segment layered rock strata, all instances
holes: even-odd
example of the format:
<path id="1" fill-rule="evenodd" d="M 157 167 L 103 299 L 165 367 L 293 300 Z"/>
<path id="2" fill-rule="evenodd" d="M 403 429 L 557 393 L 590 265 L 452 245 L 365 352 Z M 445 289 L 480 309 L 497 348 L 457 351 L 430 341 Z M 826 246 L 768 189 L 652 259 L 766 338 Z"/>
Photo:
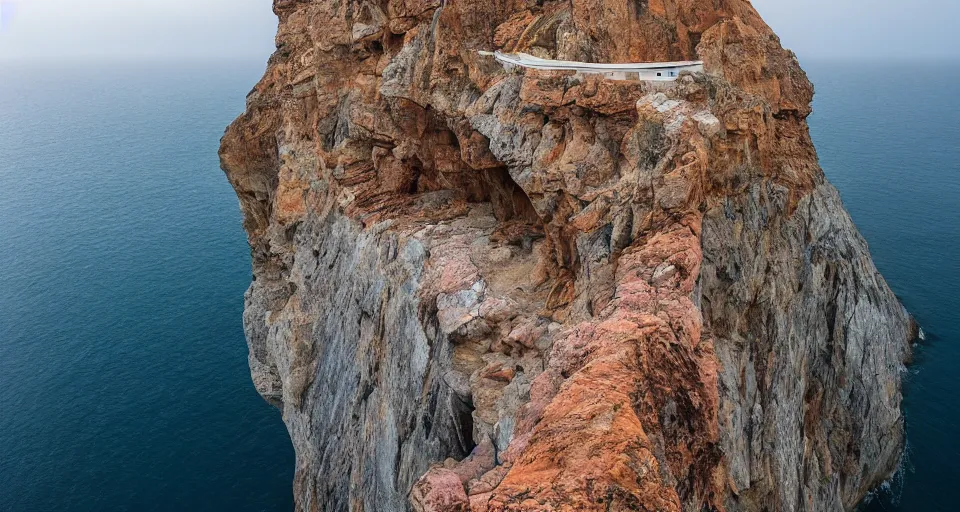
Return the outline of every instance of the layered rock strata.
<path id="1" fill-rule="evenodd" d="M 672 510 L 848 510 L 895 469 L 904 446 L 900 375 L 912 333 L 910 318 L 879 275 L 862 240 L 818 165 L 806 122 L 814 90 L 803 72 L 746 0 L 603 0 L 470 2 L 459 0 L 274 0 L 280 22 L 276 49 L 264 77 L 247 98 L 247 111 L 228 128 L 221 149 L 221 163 L 239 198 L 252 251 L 254 280 L 247 294 L 244 321 L 254 382 L 260 394 L 280 407 L 296 451 L 295 499 L 298 509 L 335 511 Z M 508 72 L 476 52 L 497 49 L 573 61 L 612 62 L 703 60 L 707 72 L 657 84 L 526 70 Z"/>

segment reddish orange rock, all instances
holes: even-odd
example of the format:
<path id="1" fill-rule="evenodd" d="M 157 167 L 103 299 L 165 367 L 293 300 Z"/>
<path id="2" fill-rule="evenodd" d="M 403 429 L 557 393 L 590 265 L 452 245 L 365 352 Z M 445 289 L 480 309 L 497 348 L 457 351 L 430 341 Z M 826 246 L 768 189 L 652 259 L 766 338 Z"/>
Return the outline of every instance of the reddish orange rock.
<path id="1" fill-rule="evenodd" d="M 427 473 L 412 490 L 410 500 L 413 507 L 417 512 L 467 512 L 471 508 L 459 476 L 454 472 L 448 469 L 438 468 Z"/>

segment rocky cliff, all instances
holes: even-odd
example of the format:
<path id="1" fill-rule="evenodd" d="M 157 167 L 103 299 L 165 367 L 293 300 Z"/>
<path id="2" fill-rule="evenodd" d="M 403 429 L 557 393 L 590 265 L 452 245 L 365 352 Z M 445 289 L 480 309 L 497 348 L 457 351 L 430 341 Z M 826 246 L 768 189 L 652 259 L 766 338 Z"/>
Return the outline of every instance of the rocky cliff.
<path id="1" fill-rule="evenodd" d="M 876 270 L 863 241 L 821 171 L 806 125 L 814 90 L 792 54 L 784 49 L 747 0 L 274 0 L 280 28 L 266 74 L 247 98 L 247 110 L 226 132 L 221 151 L 222 166 L 240 199 L 252 251 L 254 279 L 247 295 L 244 319 L 254 382 L 261 395 L 280 406 L 297 454 L 294 495 L 299 510 L 353 511 L 650 510 L 848 510 L 895 469 L 904 445 L 900 371 L 909 354 L 911 320 Z M 497 49 L 592 63 L 703 59 L 707 72 L 658 84 L 533 71 L 509 72 L 477 51 Z"/>

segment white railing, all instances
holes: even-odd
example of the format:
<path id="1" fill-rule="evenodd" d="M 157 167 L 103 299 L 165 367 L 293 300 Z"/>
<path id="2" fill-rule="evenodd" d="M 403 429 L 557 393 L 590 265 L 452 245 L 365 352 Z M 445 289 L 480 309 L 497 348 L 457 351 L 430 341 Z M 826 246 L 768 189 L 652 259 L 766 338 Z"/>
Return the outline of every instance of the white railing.
<path id="1" fill-rule="evenodd" d="M 608 78 L 623 80 L 643 80 L 666 81 L 676 80 L 679 75 L 684 72 L 698 73 L 704 70 L 702 61 L 686 61 L 651 63 L 590 63 L 558 60 L 544 59 L 522 53 L 510 54 L 497 51 L 493 52 L 480 51 L 481 55 L 492 56 L 507 68 L 519 67 L 542 70 L 561 71 L 573 71 L 577 73 L 592 74 L 601 74 Z"/>

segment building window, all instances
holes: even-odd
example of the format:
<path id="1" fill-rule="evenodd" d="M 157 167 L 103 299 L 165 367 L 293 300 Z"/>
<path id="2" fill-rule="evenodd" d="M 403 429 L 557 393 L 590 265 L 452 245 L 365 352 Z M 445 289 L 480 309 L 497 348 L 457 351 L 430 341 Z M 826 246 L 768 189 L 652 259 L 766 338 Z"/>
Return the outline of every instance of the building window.
<path id="1" fill-rule="evenodd" d="M 662 76 L 662 73 L 661 72 L 657 72 L 657 76 L 660 77 Z"/>

